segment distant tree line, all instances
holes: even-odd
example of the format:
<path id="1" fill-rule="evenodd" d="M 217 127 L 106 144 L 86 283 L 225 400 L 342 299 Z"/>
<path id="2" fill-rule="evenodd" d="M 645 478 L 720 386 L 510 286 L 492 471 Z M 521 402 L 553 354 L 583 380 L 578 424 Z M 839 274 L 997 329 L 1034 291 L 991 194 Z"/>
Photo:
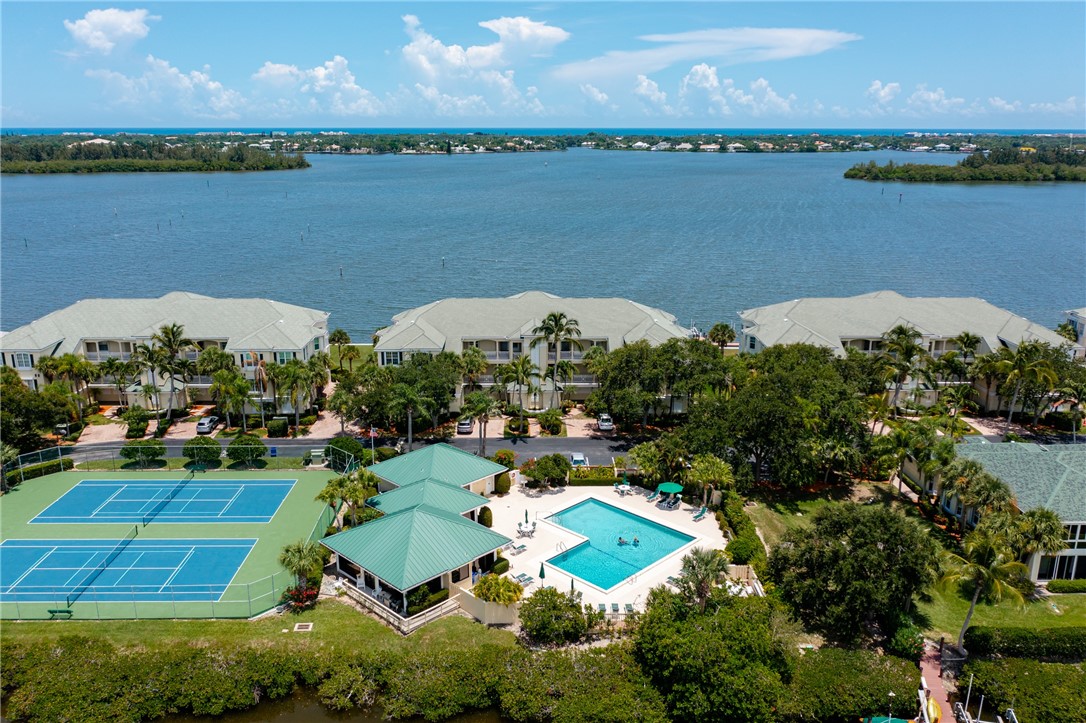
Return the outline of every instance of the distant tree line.
<path id="1" fill-rule="evenodd" d="M 1030 152 L 1015 148 L 1001 148 L 985 153 L 975 152 L 954 166 L 922 164 L 896 164 L 892 161 L 880 167 L 873 161 L 866 164 L 857 164 L 844 173 L 845 177 L 850 179 L 925 182 L 995 181 L 1006 182 L 1057 181 L 1086 181 L 1086 155 L 1066 149 L 1049 147 Z"/>
<path id="2" fill-rule="evenodd" d="M 161 139 L 136 139 L 106 143 L 68 143 L 70 136 L 32 139 L 6 139 L 0 150 L 3 173 L 71 173 L 236 171 L 282 170 L 310 167 L 308 161 L 300 154 L 275 153 L 241 144 L 227 147 L 205 143 L 170 144 Z"/>

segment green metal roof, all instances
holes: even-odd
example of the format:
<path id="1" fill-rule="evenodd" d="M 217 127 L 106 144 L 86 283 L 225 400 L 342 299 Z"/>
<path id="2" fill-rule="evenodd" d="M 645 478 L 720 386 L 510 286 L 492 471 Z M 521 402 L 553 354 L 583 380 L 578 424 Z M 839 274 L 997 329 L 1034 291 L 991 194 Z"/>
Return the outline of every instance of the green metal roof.
<path id="1" fill-rule="evenodd" d="M 488 500 L 484 497 L 459 487 L 430 480 L 397 488 L 368 499 L 366 503 L 388 515 L 423 504 L 458 515 L 486 505 Z"/>
<path id="2" fill-rule="evenodd" d="M 1086 449 L 1079 447 L 1046 446 L 1030 443 L 999 443 L 995 444 L 964 444 L 957 447 L 957 455 L 980 462 L 986 470 L 1006 482 L 1014 494 L 1018 508 L 1023 511 L 1043 506 L 1052 510 L 1065 522 L 1086 522 Z"/>
<path id="3" fill-rule="evenodd" d="M 461 487 L 488 476 L 502 473 L 507 470 L 504 466 L 463 451 L 446 444 L 435 444 L 369 467 L 371 471 L 382 479 L 401 487 L 428 480 Z"/>
<path id="4" fill-rule="evenodd" d="M 322 544 L 399 590 L 405 592 L 444 573 L 461 567 L 509 543 L 511 539 L 456 514 L 425 505 L 420 505 L 397 512 L 323 539 Z"/>

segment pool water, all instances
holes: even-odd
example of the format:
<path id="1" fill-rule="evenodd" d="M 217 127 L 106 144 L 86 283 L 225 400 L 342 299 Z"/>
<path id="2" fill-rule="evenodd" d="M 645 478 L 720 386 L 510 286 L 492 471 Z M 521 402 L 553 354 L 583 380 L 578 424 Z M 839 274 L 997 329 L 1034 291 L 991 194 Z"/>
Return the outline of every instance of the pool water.
<path id="1" fill-rule="evenodd" d="M 610 589 L 690 542 L 696 538 L 641 516 L 618 508 L 596 499 L 589 499 L 546 518 L 551 522 L 588 538 L 588 540 L 547 560 L 549 564 L 604 590 Z M 625 539 L 629 544 L 619 544 L 619 538 Z M 638 541 L 637 545 L 632 544 L 635 537 Z"/>

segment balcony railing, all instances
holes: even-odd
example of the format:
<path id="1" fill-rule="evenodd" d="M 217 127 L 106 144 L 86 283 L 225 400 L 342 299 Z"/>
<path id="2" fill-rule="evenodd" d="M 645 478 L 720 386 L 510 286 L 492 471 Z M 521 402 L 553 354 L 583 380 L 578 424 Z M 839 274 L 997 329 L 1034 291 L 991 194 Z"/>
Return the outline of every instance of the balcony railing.
<path id="1" fill-rule="evenodd" d="M 572 383 L 576 385 L 591 385 L 596 383 L 595 375 L 589 374 L 574 374 L 572 378 Z"/>
<path id="2" fill-rule="evenodd" d="M 88 360 L 94 362 L 101 362 L 111 358 L 126 361 L 130 360 L 132 355 L 128 352 L 96 351 L 98 352 L 86 352 L 85 355 Z"/>
<path id="3" fill-rule="evenodd" d="M 187 383 L 191 386 L 210 386 L 213 382 L 212 376 L 196 375 L 188 378 Z"/>
<path id="4" fill-rule="evenodd" d="M 488 351 L 484 351 L 485 358 L 491 362 L 508 362 L 512 360 L 512 356 L 511 352 L 505 351 L 500 351 L 494 352 Z"/>
<path id="5" fill-rule="evenodd" d="M 485 375 L 477 375 L 476 378 L 477 383 L 487 385 L 493 385 L 495 382 L 495 375 L 483 374 Z"/>
<path id="6" fill-rule="evenodd" d="M 576 350 L 574 351 L 562 351 L 559 358 L 562 360 L 567 360 L 576 362 L 578 361 L 582 361 L 584 357 L 584 351 L 580 350 Z M 556 356 L 554 352 L 548 352 L 548 361 L 552 362 L 556 361 Z"/>

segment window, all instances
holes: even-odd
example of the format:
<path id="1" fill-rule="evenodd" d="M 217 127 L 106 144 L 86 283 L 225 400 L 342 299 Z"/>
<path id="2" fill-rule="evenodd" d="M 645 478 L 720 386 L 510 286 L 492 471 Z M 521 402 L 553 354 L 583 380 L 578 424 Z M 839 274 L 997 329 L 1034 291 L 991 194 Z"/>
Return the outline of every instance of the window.
<path id="1" fill-rule="evenodd" d="M 12 355 L 14 367 L 18 369 L 29 369 L 33 367 L 33 359 L 31 354 L 22 352 L 17 352 Z"/>
<path id="2" fill-rule="evenodd" d="M 109 352 L 109 347 L 108 342 L 100 341 L 97 344 L 97 350 L 100 352 Z"/>
<path id="3" fill-rule="evenodd" d="M 320 351 L 320 339 L 319 337 L 314 339 L 313 347 L 314 351 Z"/>
<path id="4" fill-rule="evenodd" d="M 401 364 L 402 358 L 402 352 L 396 351 L 392 352 L 381 352 L 381 366 L 397 366 Z"/>
<path id="5" fill-rule="evenodd" d="M 508 353 L 510 348 L 510 342 L 506 341 L 498 341 L 498 351 Z"/>
<path id="6" fill-rule="evenodd" d="M 513 353 L 518 354 L 522 354 L 523 346 L 522 342 L 513 342 L 512 347 Z"/>
<path id="7" fill-rule="evenodd" d="M 280 364 L 285 364 L 289 360 L 295 357 L 293 353 L 294 352 L 279 351 L 275 352 L 276 363 Z"/>
<path id="8" fill-rule="evenodd" d="M 750 337 L 749 340 L 749 349 L 753 351 L 756 347 L 756 341 L 755 337 Z"/>

